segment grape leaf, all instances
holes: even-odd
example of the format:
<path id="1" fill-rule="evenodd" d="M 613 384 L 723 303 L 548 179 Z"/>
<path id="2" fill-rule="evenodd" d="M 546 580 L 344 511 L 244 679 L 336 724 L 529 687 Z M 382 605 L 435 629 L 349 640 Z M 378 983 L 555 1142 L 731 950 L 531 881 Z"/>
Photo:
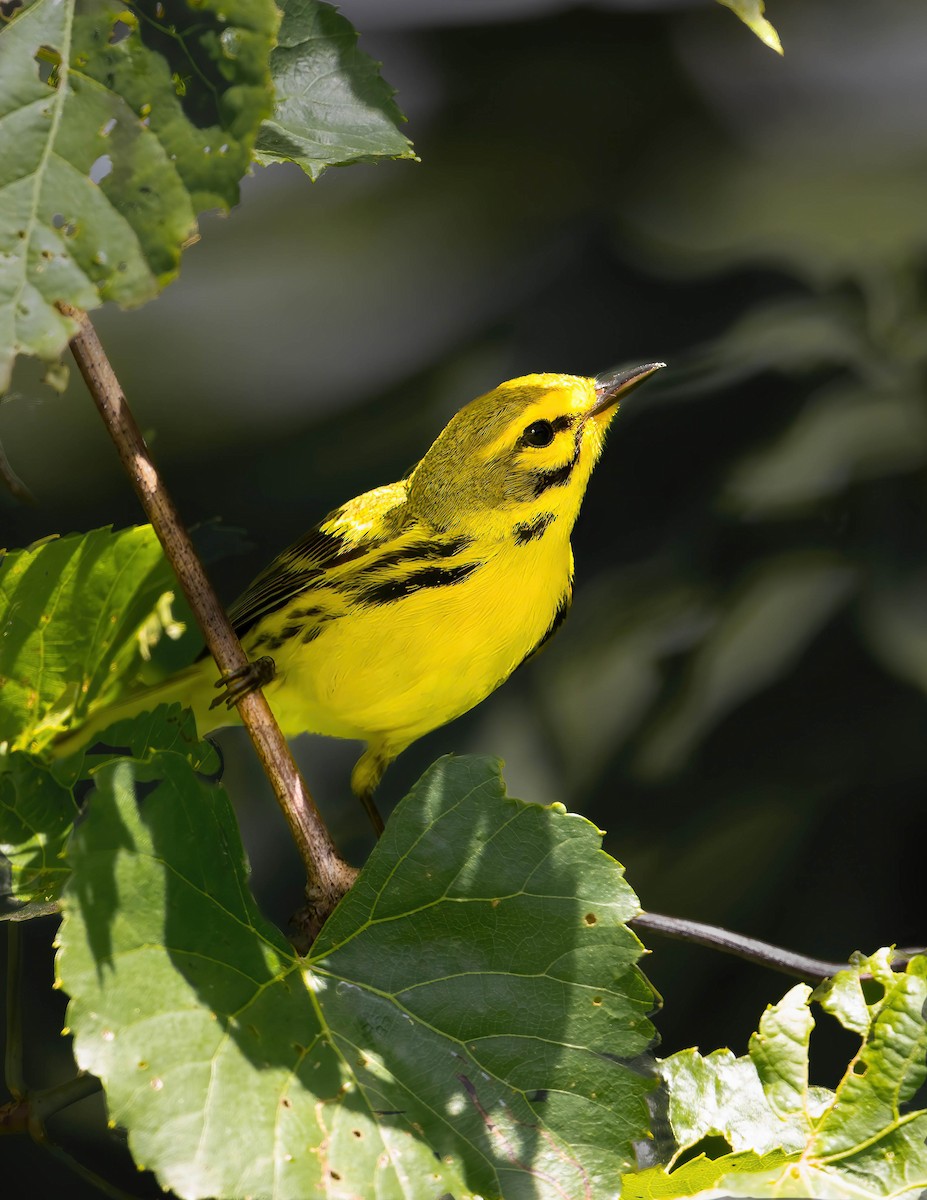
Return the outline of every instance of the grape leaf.
<path id="1" fill-rule="evenodd" d="M 56 307 L 61 300 L 88 310 L 109 298 L 128 306 L 150 299 L 177 274 L 181 249 L 196 237 L 196 214 L 206 208 L 228 208 L 238 200 L 238 182 L 248 168 L 257 128 L 272 106 L 269 58 L 278 19 L 273 0 L 146 0 L 130 8 L 119 0 L 35 0 L 0 27 L 0 393 L 8 386 L 13 361 L 20 352 L 55 360 L 76 328 Z"/>
<path id="2" fill-rule="evenodd" d="M 884 950 L 869 958 L 857 956 L 853 966 L 813 992 L 802 984 L 791 990 L 779 1005 L 767 1010 L 744 1058 L 735 1059 L 728 1050 L 703 1057 L 692 1049 L 670 1057 L 660 1065 L 668 1090 L 669 1117 L 679 1148 L 668 1167 L 655 1167 L 623 1177 L 622 1200 L 683 1197 L 821 1197 L 895 1198 L 920 1196 L 927 1183 L 927 1110 L 908 1111 L 904 1108 L 927 1077 L 927 956 L 914 957 L 903 973 L 891 971 L 891 951 Z M 808 1086 L 809 1042 L 814 1022 L 809 1005 L 813 998 L 863 1041 L 835 1091 Z M 724 1137 L 733 1152 L 713 1158 L 703 1153 L 675 1168 L 677 1158 L 710 1135 Z"/>
<path id="3" fill-rule="evenodd" d="M 178 586 L 150 525 L 115 532 L 105 528 L 90 533 L 43 541 L 28 549 L 11 552 L 0 561 L 0 748 L 38 750 L 65 728 L 72 716 L 80 716 L 90 703 L 110 690 L 142 652 L 139 634 L 152 635 L 146 624 L 164 614 L 163 597 Z"/>
<path id="4" fill-rule="evenodd" d="M 10 898 L 29 904 L 48 904 L 57 900 L 69 873 L 63 855 L 78 809 L 71 790 L 55 778 L 48 767 L 25 754 L 0 755 L 0 851 L 8 860 L 9 882 L 2 899 Z M 16 908 L 4 912 L 4 917 L 16 915 Z"/>
<path id="5" fill-rule="evenodd" d="M 431 768 L 400 806 L 355 886 L 324 927 L 309 957 L 301 960 L 261 916 L 247 888 L 247 865 L 222 787 L 199 777 L 180 753 L 162 753 L 145 763 L 125 760 L 100 768 L 88 814 L 72 838 L 58 965 L 79 1064 L 103 1079 L 112 1120 L 126 1127 L 134 1158 L 182 1197 L 435 1197 L 441 1195 L 610 1200 L 636 1140 L 647 1136 L 649 1082 L 638 1063 L 652 1039 L 653 993 L 636 966 L 641 946 L 625 924 L 639 909 L 618 865 L 601 851 L 598 831 L 580 817 L 507 798 L 496 763 L 480 758 L 442 759 Z"/>
<path id="6" fill-rule="evenodd" d="M 357 31 L 332 5 L 315 0 L 281 0 L 283 18 L 276 47 L 270 59 L 276 94 L 274 114 L 265 121 L 258 136 L 255 159 L 263 165 L 285 161 L 296 162 L 313 181 L 329 166 L 389 158 L 415 159 L 410 141 L 396 127 L 404 119 L 393 99 L 394 92 L 379 75 L 378 64 L 357 48 Z"/>
<path id="7" fill-rule="evenodd" d="M 765 9 L 764 0 L 719 0 L 719 3 L 732 10 L 765 45 L 782 55 L 783 51 L 780 39 L 776 30 L 764 15 Z"/>
<path id="8" fill-rule="evenodd" d="M 52 766 L 31 755 L 17 751 L 0 757 L 0 852 L 7 861 L 0 864 L 0 920 L 20 920 L 46 914 L 57 901 L 71 872 L 64 855 L 79 810 L 74 789 L 104 763 L 129 755 L 142 761 L 156 752 L 171 751 L 183 755 L 197 774 L 218 777 L 219 757 L 211 743 L 198 741 L 194 715 L 179 704 L 161 706 L 157 712 L 118 721 L 100 731 L 94 744 L 65 759 L 56 761 Z"/>

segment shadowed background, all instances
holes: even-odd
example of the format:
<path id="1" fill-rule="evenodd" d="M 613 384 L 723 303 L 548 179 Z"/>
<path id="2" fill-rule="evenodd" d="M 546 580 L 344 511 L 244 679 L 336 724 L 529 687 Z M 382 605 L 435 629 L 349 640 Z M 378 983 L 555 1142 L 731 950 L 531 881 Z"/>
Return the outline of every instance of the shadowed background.
<path id="1" fill-rule="evenodd" d="M 824 958 L 925 941 L 923 867 L 927 661 L 925 274 L 927 258 L 927 11 L 899 0 L 774 0 L 769 11 L 787 51 L 781 60 L 716 4 L 353 0 L 340 5 L 395 87 L 421 161 L 330 171 L 313 186 L 294 168 L 257 169 L 230 219 L 206 216 L 177 283 L 137 314 L 103 310 L 94 320 L 183 512 L 192 523 L 217 516 L 247 531 L 250 548 L 213 563 L 212 574 L 229 602 L 276 552 L 346 498 L 403 474 L 462 403 L 506 378 L 531 371 L 601 372 L 619 364 L 665 359 L 670 369 L 628 400 L 615 424 L 574 537 L 578 579 L 572 615 L 550 647 L 478 710 L 417 743 L 389 770 L 379 797 L 389 808 L 439 753 L 485 751 L 504 757 L 510 793 L 538 802 L 560 801 L 598 823 L 646 909 L 711 921 Z M 131 492 L 79 380 L 55 397 L 25 363 L 0 411 L 0 442 L 38 503 L 30 508 L 0 495 L 3 544 L 140 518 Z M 666 1052 L 694 1044 L 743 1050 L 763 1008 L 790 985 L 768 971 L 652 938 L 647 972 L 667 1000 L 657 1019 Z M 261 904 L 281 925 L 299 903 L 300 865 L 243 734 L 221 736 Z M 371 842 L 347 784 L 356 745 L 301 737 L 294 747 L 338 841 L 358 863 Z M 43 920 L 27 931 L 32 1079 L 37 1085 L 62 1076 L 62 997 L 50 995 L 52 922 Z M 853 1040 L 821 1022 L 818 1083 L 833 1085 Z M 34 1178 L 77 1189 L 35 1150 L 23 1148 Z M 75 1137 L 100 1112 L 97 1098 L 69 1114 Z"/>

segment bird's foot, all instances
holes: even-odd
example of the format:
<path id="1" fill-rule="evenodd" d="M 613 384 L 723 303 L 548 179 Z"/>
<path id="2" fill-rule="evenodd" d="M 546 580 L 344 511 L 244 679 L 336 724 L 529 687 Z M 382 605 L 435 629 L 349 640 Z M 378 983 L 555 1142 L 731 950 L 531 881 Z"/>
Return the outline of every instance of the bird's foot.
<path id="1" fill-rule="evenodd" d="M 211 710 L 224 702 L 228 709 L 232 709 L 244 696 L 270 683 L 276 675 L 276 664 L 270 656 L 262 656 L 243 667 L 220 678 L 214 686 L 223 689 L 222 693 L 214 699 L 210 705 Z"/>

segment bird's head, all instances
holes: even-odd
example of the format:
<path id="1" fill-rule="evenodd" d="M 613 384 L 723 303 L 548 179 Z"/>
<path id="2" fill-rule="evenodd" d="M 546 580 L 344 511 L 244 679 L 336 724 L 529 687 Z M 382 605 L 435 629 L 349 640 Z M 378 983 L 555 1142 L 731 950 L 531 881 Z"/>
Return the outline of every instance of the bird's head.
<path id="1" fill-rule="evenodd" d="M 543 521 L 545 529 L 556 520 L 567 534 L 576 518 L 591 472 L 601 453 L 606 431 L 622 398 L 665 364 L 654 363 L 593 378 L 539 373 L 506 382 L 457 411 L 408 479 L 410 502 L 418 515 L 443 531 L 462 527 L 487 538 L 508 537 L 513 529 Z"/>

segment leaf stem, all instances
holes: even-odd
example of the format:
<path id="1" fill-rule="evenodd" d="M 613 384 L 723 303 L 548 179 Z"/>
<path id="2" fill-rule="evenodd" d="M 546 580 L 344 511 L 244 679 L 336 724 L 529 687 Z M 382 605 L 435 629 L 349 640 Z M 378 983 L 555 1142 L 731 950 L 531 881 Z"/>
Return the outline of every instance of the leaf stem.
<path id="1" fill-rule="evenodd" d="M 79 325 L 70 345 L 79 369 L 129 475 L 142 506 L 157 535 L 174 570 L 221 673 L 225 678 L 248 667 L 248 660 L 196 554 L 188 534 L 158 472 L 116 376 L 87 314 L 63 303 L 59 309 Z M 235 702 L 288 823 L 307 872 L 307 895 L 314 919 L 309 923 L 317 930 L 354 881 L 357 872 L 338 856 L 325 824 L 260 688 L 247 693 Z"/>
<path id="2" fill-rule="evenodd" d="M 22 931 L 18 923 L 7 922 L 7 960 L 5 1054 L 4 1074 L 6 1087 L 13 1098 L 18 1100 L 26 1093 L 23 1072 L 22 983 Z"/>
<path id="3" fill-rule="evenodd" d="M 765 942 L 712 925 L 687 919 L 645 912 L 629 921 L 630 928 L 714 949 L 800 979 L 820 982 L 847 968 L 848 962 L 833 962 L 795 953 Z M 902 967 L 917 951 L 896 951 L 892 966 L 897 969 Z"/>
<path id="4" fill-rule="evenodd" d="M 56 1113 L 100 1091 L 102 1087 L 101 1080 L 92 1074 L 82 1073 L 56 1086 L 31 1093 L 28 1098 L 30 1106 L 32 1120 L 39 1122 L 44 1128 L 44 1122 Z"/>

